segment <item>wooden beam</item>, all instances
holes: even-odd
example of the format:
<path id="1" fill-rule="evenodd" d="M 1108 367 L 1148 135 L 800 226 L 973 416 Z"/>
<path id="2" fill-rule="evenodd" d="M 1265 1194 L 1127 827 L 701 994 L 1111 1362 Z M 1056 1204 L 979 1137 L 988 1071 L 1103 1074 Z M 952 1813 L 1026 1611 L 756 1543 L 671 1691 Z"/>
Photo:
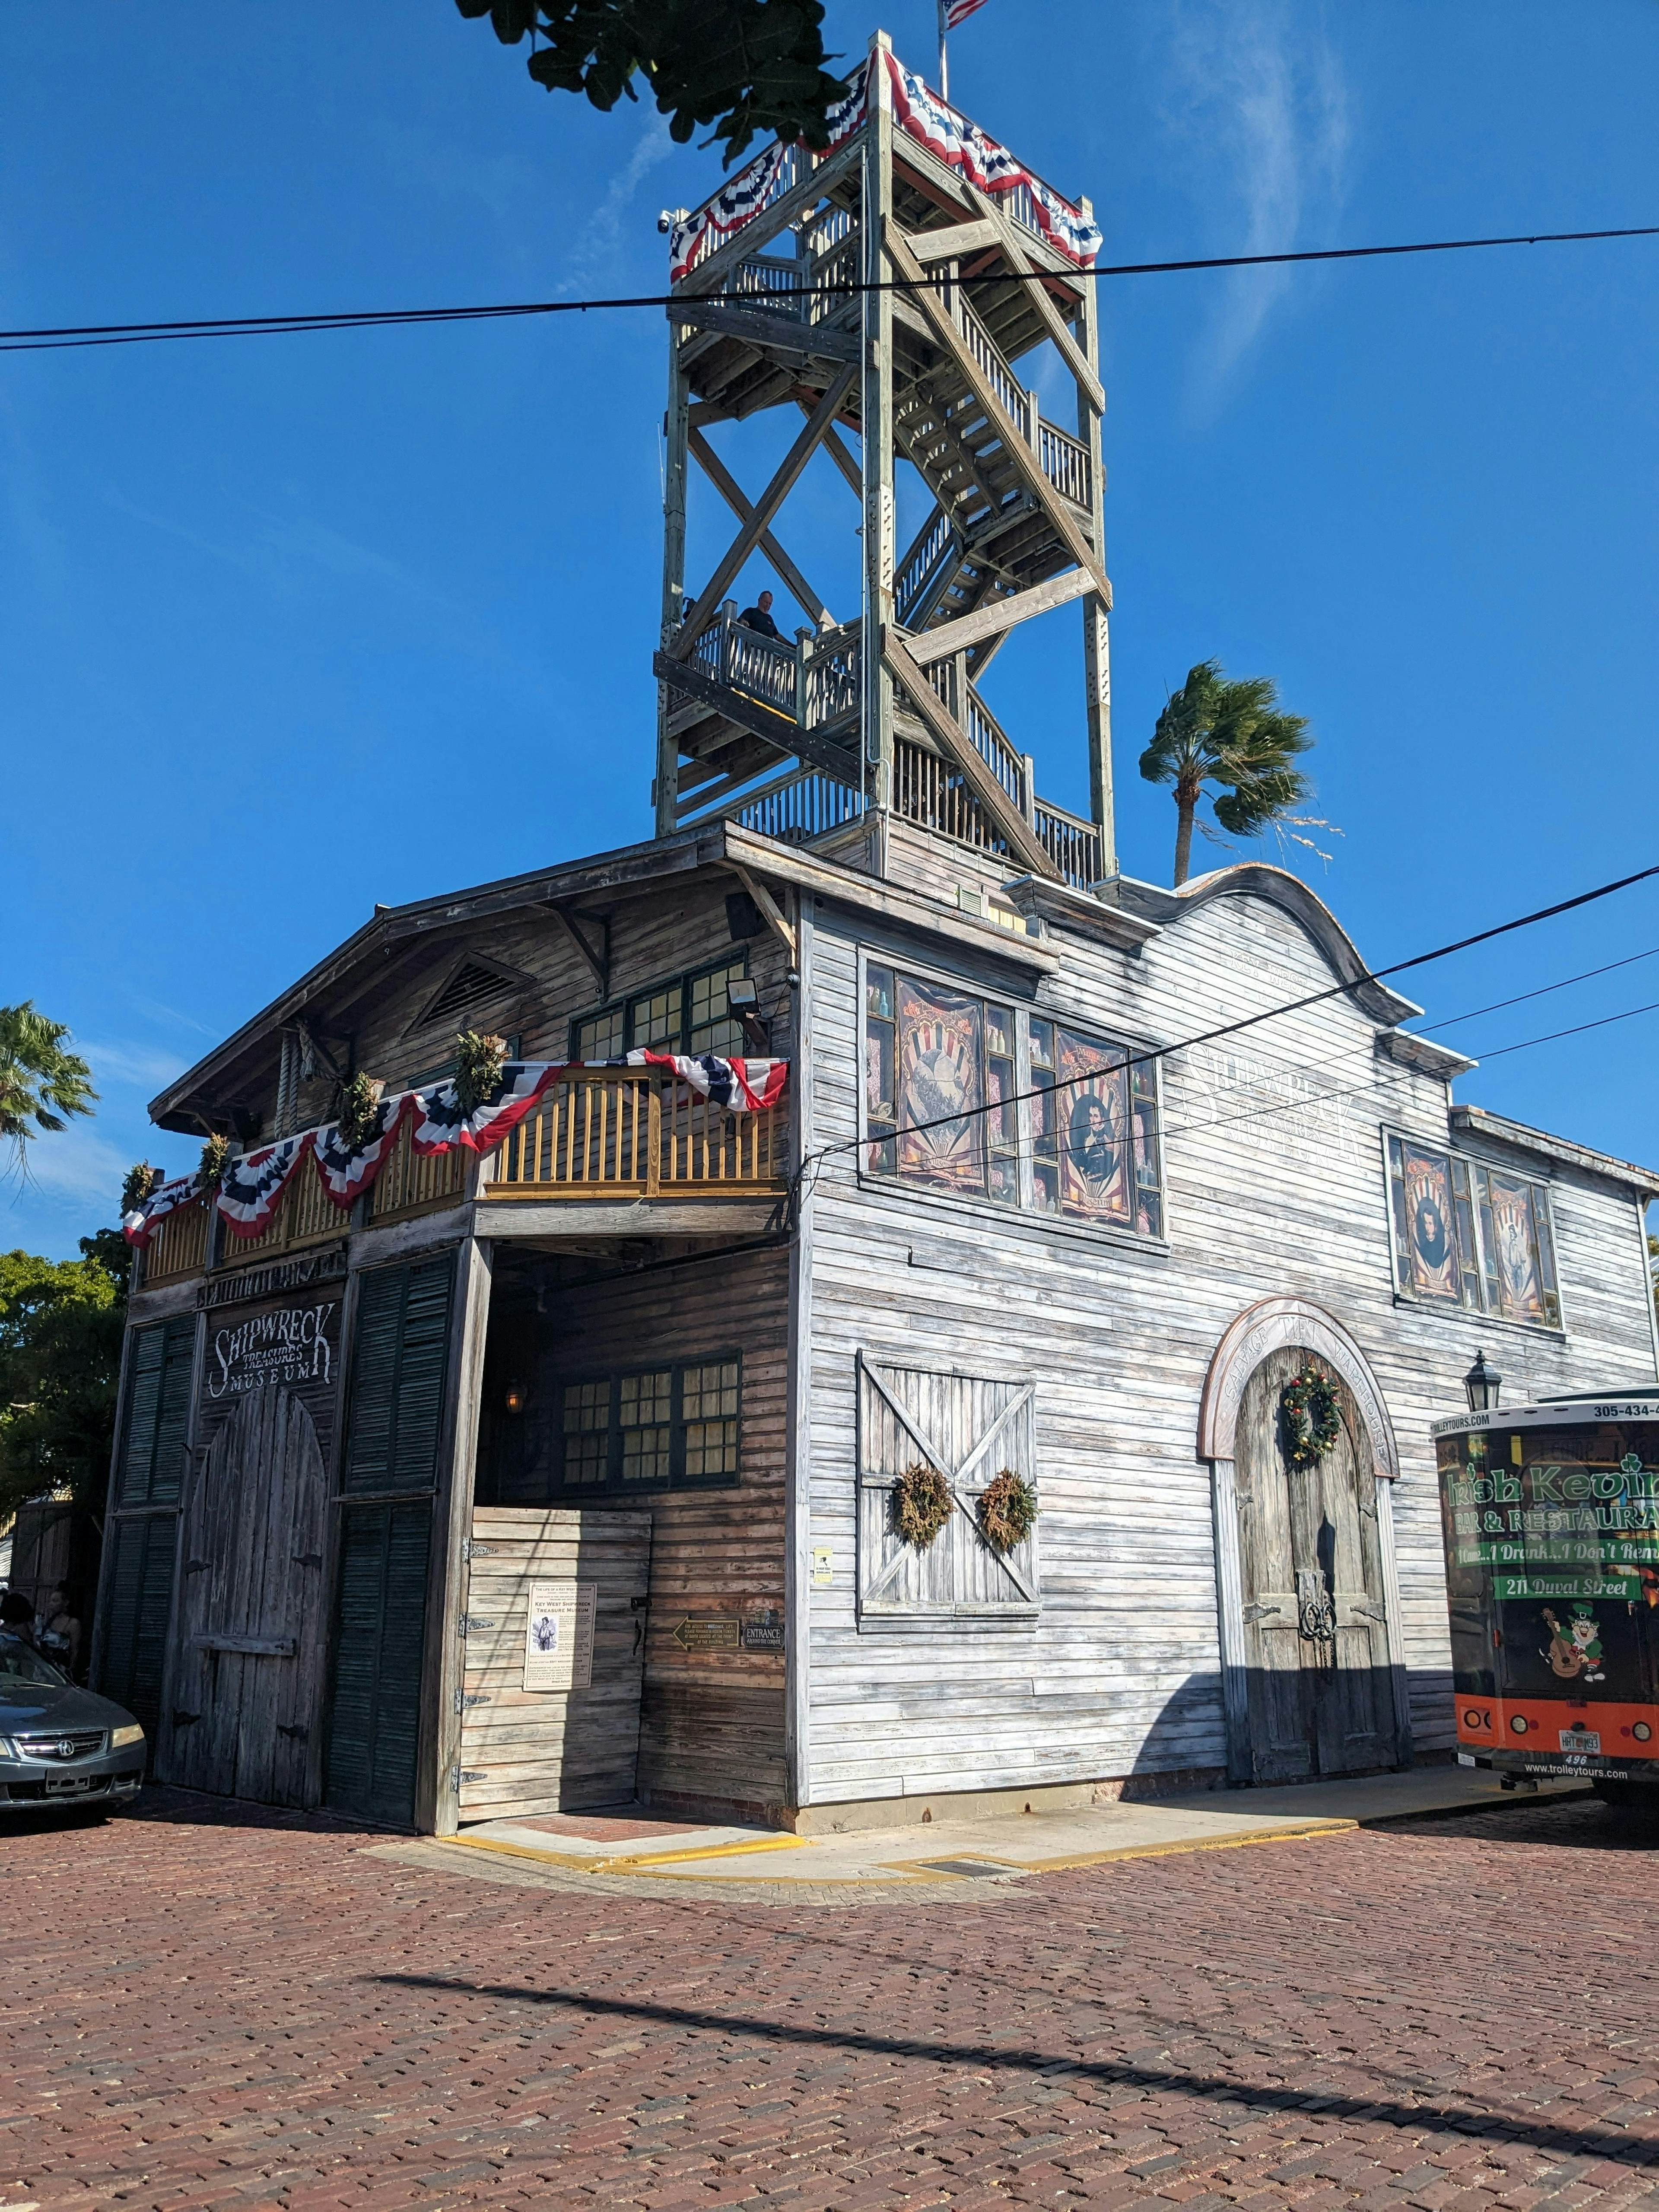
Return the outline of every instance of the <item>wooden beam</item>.
<path id="1" fill-rule="evenodd" d="M 1000 243 L 1000 233 L 994 224 L 981 218 L 927 232 L 905 233 L 906 241 L 919 261 L 925 263 L 954 258 Z"/>
<path id="2" fill-rule="evenodd" d="M 1036 453 L 1007 413 L 956 325 L 890 219 L 884 223 L 885 244 L 899 273 L 912 282 L 915 300 L 989 419 L 999 427 L 1010 464 L 1027 484 L 1076 564 L 1085 571 L 1106 608 L 1112 605 L 1111 587 L 1097 556 L 1042 468 Z"/>
<path id="3" fill-rule="evenodd" d="M 928 665 L 1006 631 L 1020 622 L 1068 603 L 1092 588 L 1090 578 L 1082 570 L 1073 570 L 1013 595 L 1001 597 L 948 623 L 911 635 L 908 642 L 913 656 L 921 665 Z"/>
<path id="4" fill-rule="evenodd" d="M 820 628 L 834 627 L 834 619 L 770 530 L 762 532 L 757 549 L 771 564 L 783 584 Z M 702 433 L 693 428 L 689 434 L 689 448 L 741 522 L 747 522 L 752 512 L 750 503 Z"/>
<path id="5" fill-rule="evenodd" d="M 1036 874 L 1059 880 L 1060 871 L 969 736 L 940 701 L 924 672 L 894 629 L 884 627 L 881 638 L 881 653 L 891 676 L 904 688 L 915 711 L 948 758 L 962 773 L 973 795 L 1015 854 Z"/>
<path id="6" fill-rule="evenodd" d="M 788 352 L 806 359 L 857 361 L 860 343 L 855 334 L 805 323 L 776 311 L 732 304 L 723 297 L 720 301 L 671 305 L 664 313 L 672 322 L 740 339 L 768 352 Z"/>
<path id="7" fill-rule="evenodd" d="M 669 657 L 677 661 L 685 661 L 733 581 L 823 438 L 857 374 L 856 364 L 848 363 L 836 377 L 715 570 L 685 621 Z"/>
<path id="8" fill-rule="evenodd" d="M 561 924 L 595 978 L 603 1000 L 608 1000 L 611 995 L 610 921 L 605 917 L 597 917 L 601 932 L 601 951 L 596 951 L 578 926 L 576 918 L 558 903 L 548 901 L 547 908 Z"/>
<path id="9" fill-rule="evenodd" d="M 798 965 L 797 934 L 776 902 L 758 878 L 741 866 L 732 863 L 733 871 L 751 897 L 769 927 L 787 951 L 792 969 Z"/>
<path id="10" fill-rule="evenodd" d="M 1041 272 L 1015 236 L 1012 227 L 971 179 L 963 179 L 970 197 L 995 232 L 1006 257 L 1018 273 L 1030 280 L 1025 285 L 1049 335 L 1088 401 L 1097 415 L 1105 412 L 1105 393 L 1085 353 L 1059 313 Z"/>

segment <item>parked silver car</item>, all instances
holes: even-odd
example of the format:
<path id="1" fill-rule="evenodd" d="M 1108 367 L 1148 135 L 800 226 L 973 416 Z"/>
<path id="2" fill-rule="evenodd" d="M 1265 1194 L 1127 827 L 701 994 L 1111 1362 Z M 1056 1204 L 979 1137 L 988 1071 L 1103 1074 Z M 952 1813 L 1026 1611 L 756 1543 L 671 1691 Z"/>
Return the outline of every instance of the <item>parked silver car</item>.
<path id="1" fill-rule="evenodd" d="M 0 1813 L 62 1807 L 101 1812 L 135 1802 L 147 1763 L 143 1726 L 117 1704 L 76 1686 L 58 1667 L 22 1638 L 0 1632 Z"/>

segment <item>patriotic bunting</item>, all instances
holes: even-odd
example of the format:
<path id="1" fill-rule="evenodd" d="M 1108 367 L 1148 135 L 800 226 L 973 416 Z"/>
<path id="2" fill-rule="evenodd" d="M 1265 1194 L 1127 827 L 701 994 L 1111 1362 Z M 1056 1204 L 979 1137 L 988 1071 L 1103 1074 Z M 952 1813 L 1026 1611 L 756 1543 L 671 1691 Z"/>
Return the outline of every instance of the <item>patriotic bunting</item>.
<path id="1" fill-rule="evenodd" d="M 233 1159 L 220 1188 L 216 1206 L 234 1235 L 245 1238 L 255 1237 L 269 1226 L 290 1179 L 313 1146 L 315 1132 L 307 1132 Z"/>
<path id="2" fill-rule="evenodd" d="M 376 1109 L 373 1135 L 354 1152 L 345 1145 L 336 1123 L 303 1133 L 233 1159 L 217 1194 L 216 1204 L 234 1235 L 249 1240 L 267 1229 L 295 1173 L 308 1153 L 314 1158 L 322 1189 L 343 1212 L 373 1183 L 389 1158 L 405 1117 L 411 1124 L 411 1145 L 428 1156 L 459 1148 L 482 1154 L 495 1148 L 556 1083 L 579 1071 L 655 1067 L 672 1074 L 718 1107 L 734 1114 L 765 1110 L 779 1103 L 787 1087 L 789 1063 L 782 1060 L 680 1055 L 635 1049 L 623 1059 L 562 1063 L 507 1063 L 489 1097 L 464 1115 L 452 1079 L 384 1099 Z M 136 1249 L 146 1246 L 161 1219 L 199 1194 L 195 1174 L 164 1184 L 122 1220 L 123 1236 Z"/>
<path id="3" fill-rule="evenodd" d="M 480 1153 L 494 1149 L 531 1110 L 563 1071 L 558 1064 L 507 1062 L 495 1089 L 470 1114 L 463 1113 L 452 1079 L 409 1095 L 412 1121 L 411 1145 L 416 1152 L 427 1156 L 459 1146 Z"/>
<path id="4" fill-rule="evenodd" d="M 1029 216 L 1052 246 L 1079 267 L 1092 267 L 1103 240 L 1097 225 L 1022 165 L 1009 151 L 930 92 L 921 79 L 903 69 L 890 52 L 883 54 L 892 87 L 895 119 L 900 127 L 992 197 L 1023 190 L 1030 198 Z M 727 183 L 720 192 L 674 228 L 671 237 L 671 279 L 678 284 L 707 255 L 738 233 L 793 183 L 792 148 L 779 142 L 768 148 Z M 850 94 L 828 113 L 832 149 L 864 123 L 868 104 L 868 75 L 862 75 Z M 984 0 L 946 0 L 946 23 L 954 27 L 984 3 Z"/>
<path id="5" fill-rule="evenodd" d="M 198 1196 L 199 1187 L 197 1173 L 193 1170 L 190 1175 L 162 1184 L 151 1193 L 143 1206 L 123 1216 L 122 1231 L 128 1243 L 141 1249 L 148 1244 L 154 1231 L 162 1219 Z"/>
<path id="6" fill-rule="evenodd" d="M 319 1172 L 325 1190 L 333 1203 L 343 1209 L 351 1206 L 357 1196 L 374 1181 L 396 1139 L 411 1096 L 406 1093 L 382 1101 L 375 1109 L 373 1134 L 354 1152 L 344 1141 L 337 1125 L 330 1124 L 316 1131 L 313 1141 Z"/>
<path id="7" fill-rule="evenodd" d="M 1030 196 L 1033 220 L 1050 245 L 1079 267 L 1092 266 L 1103 240 L 1097 227 L 1020 164 L 1012 155 L 967 119 L 937 99 L 919 77 L 906 70 L 890 52 L 885 58 L 892 87 L 896 121 L 942 160 L 992 198 L 1023 188 Z"/>

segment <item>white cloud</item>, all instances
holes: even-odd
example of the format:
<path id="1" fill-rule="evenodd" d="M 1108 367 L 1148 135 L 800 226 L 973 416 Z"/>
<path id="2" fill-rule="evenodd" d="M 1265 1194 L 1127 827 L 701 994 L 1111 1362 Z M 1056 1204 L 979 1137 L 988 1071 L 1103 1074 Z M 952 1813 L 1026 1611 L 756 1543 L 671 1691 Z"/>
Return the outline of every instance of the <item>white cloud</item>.
<path id="1" fill-rule="evenodd" d="M 1346 79 L 1319 11 L 1278 0 L 1176 0 L 1165 129 L 1179 142 L 1184 174 L 1205 217 L 1206 236 L 1237 241 L 1236 250 L 1260 254 L 1333 241 L 1345 190 L 1351 131 Z M 1201 341 L 1194 378 L 1194 398 L 1206 412 L 1219 404 L 1225 385 L 1249 352 L 1291 281 L 1287 269 L 1230 271 Z"/>
<path id="2" fill-rule="evenodd" d="M 622 168 L 614 175 L 603 198 L 587 219 L 582 240 L 570 258 L 568 278 L 556 289 L 564 295 L 580 289 L 596 271 L 616 264 L 623 217 L 645 177 L 675 150 L 667 116 L 653 114 Z"/>
<path id="3" fill-rule="evenodd" d="M 76 1039 L 76 1050 L 88 1060 L 93 1070 L 94 1083 L 113 1082 L 131 1084 L 154 1093 L 177 1077 L 189 1063 L 175 1053 L 140 1044 L 91 1042 Z"/>

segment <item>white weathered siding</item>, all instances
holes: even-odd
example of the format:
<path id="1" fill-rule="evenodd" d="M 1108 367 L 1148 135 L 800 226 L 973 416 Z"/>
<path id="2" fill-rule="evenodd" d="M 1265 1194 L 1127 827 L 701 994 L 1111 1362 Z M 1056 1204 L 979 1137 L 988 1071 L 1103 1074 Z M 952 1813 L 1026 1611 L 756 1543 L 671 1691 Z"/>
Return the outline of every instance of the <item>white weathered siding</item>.
<path id="1" fill-rule="evenodd" d="M 1240 1310 L 1266 1295 L 1296 1293 L 1329 1309 L 1364 1347 L 1392 1413 L 1402 1471 L 1395 1501 L 1403 1628 L 1419 1750 L 1449 1743 L 1448 1648 L 1430 1420 L 1462 1405 L 1462 1376 L 1481 1343 L 1509 1377 L 1506 1398 L 1653 1378 L 1653 1358 L 1632 1200 L 1607 1184 L 1528 1158 L 1526 1171 L 1553 1184 L 1566 1337 L 1395 1303 L 1380 1126 L 1389 1121 L 1446 1143 L 1447 1089 L 1440 1080 L 1376 1056 L 1376 1022 L 1339 997 L 1220 1043 L 1172 1055 L 1164 1069 L 1166 1247 L 860 1177 L 850 1152 L 824 1162 L 812 1200 L 809 1544 L 832 1551 L 834 1582 L 810 1588 L 810 1801 L 817 1802 L 1223 1767 L 1224 1764 L 1209 1468 L 1195 1457 L 1200 1393 L 1217 1341 Z M 942 1622 L 897 1635 L 855 1619 L 856 1361 L 860 1349 L 876 1359 L 1035 1385 L 1042 1607 L 1037 1626 Z M 1063 969 L 1035 990 L 1012 991 L 1010 969 L 941 943 L 928 948 L 821 903 L 813 951 L 813 1150 L 844 1142 L 857 1132 L 858 947 L 1128 1039 L 1164 1045 L 1329 985 L 1334 970 L 1303 924 L 1267 897 L 1239 892 L 1186 908 L 1135 957 L 1057 931 L 1044 944 Z M 915 872 L 937 896 L 985 877 L 971 857 L 933 851 Z"/>

